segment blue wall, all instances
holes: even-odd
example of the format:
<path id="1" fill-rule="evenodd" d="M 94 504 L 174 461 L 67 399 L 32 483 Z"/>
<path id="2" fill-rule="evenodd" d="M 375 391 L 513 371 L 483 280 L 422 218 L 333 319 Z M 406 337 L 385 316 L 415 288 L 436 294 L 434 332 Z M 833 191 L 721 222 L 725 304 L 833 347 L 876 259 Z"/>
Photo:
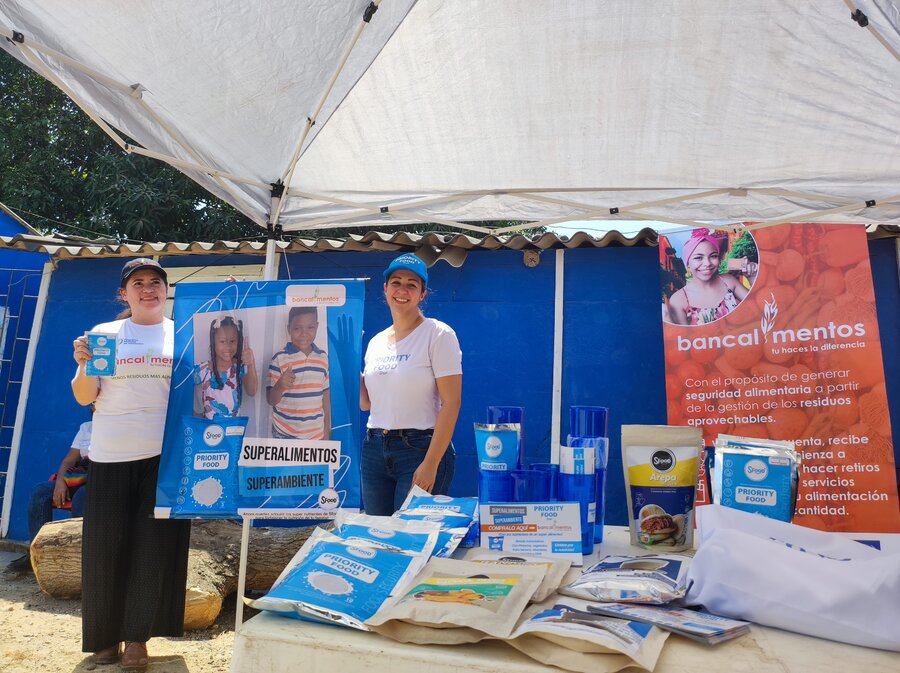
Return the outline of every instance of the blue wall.
<path id="1" fill-rule="evenodd" d="M 464 357 L 463 404 L 454 442 L 459 456 L 453 494 L 475 495 L 477 482 L 472 422 L 484 420 L 489 403 L 526 406 L 525 443 L 528 462 L 548 460 L 550 448 L 555 251 L 543 252 L 538 268 L 525 268 L 520 251 L 472 251 L 460 270 L 441 262 L 430 270 L 430 291 L 425 308 L 426 315 L 448 322 L 459 335 Z M 565 303 L 562 436 L 568 433 L 568 407 L 574 404 L 597 404 L 610 407 L 610 456 L 606 522 L 622 524 L 626 518 L 619 439 L 621 423 L 665 424 L 666 419 L 657 248 L 609 247 L 568 250 L 565 254 Z M 122 260 L 77 260 L 61 262 L 53 277 L 35 367 L 20 457 L 9 537 L 26 538 L 25 511 L 30 486 L 53 472 L 87 412 L 73 401 L 67 381 L 74 372 L 70 340 L 94 324 L 110 319 L 119 309 L 113 300 Z M 382 295 L 382 271 L 396 253 L 349 253 L 296 254 L 279 270 L 279 278 L 368 278 L 364 342 L 389 325 L 390 315 Z M 900 354 L 891 344 L 900 332 L 900 296 L 893 239 L 870 243 L 890 400 L 896 401 L 900 392 Z M 220 257 L 175 257 L 164 260 L 166 266 L 260 263 L 260 258 Z M 893 428 L 900 433 L 900 409 L 892 405 Z"/>
<path id="2" fill-rule="evenodd" d="M 27 341 L 31 333 L 36 299 L 40 286 L 42 269 L 48 258 L 46 254 L 0 249 L 0 306 L 7 308 L 6 335 L 0 355 L 0 454 L 0 472 L 5 473 L 8 469 L 15 416 L 17 411 L 22 379 L 27 352 Z M 0 236 L 12 237 L 18 234 L 29 233 L 20 223 L 0 210 Z M 0 501 L 5 491 L 5 477 L 0 476 Z"/>

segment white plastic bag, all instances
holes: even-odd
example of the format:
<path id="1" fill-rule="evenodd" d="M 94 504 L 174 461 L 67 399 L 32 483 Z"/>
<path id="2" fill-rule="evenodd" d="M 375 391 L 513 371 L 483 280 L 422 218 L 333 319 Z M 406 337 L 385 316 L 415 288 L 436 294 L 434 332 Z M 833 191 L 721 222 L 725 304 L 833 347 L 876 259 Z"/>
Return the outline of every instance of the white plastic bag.
<path id="1" fill-rule="evenodd" d="M 818 531 L 720 506 L 710 505 L 698 509 L 699 547 L 689 571 L 686 604 L 703 606 L 712 613 L 842 642 L 900 652 L 900 555 L 879 551 L 840 535 Z"/>

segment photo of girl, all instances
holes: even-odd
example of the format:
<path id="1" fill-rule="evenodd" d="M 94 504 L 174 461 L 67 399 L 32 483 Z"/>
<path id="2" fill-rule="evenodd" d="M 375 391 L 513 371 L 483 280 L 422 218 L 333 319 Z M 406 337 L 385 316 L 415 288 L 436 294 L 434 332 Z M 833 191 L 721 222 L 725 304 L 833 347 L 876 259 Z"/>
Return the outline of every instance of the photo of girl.
<path id="1" fill-rule="evenodd" d="M 209 333 L 208 361 L 194 366 L 194 415 L 209 419 L 238 416 L 244 394 L 253 397 L 258 389 L 258 376 L 254 355 L 249 343 L 249 338 L 244 335 L 243 322 L 229 315 L 210 321 Z"/>
<path id="2" fill-rule="evenodd" d="M 698 228 L 687 234 L 668 233 L 660 236 L 660 257 L 663 291 L 663 317 L 666 322 L 679 325 L 702 325 L 711 323 L 731 313 L 746 297 L 755 281 L 758 270 L 758 253 L 755 242 L 747 231 L 734 234 L 712 232 L 708 229 Z"/>

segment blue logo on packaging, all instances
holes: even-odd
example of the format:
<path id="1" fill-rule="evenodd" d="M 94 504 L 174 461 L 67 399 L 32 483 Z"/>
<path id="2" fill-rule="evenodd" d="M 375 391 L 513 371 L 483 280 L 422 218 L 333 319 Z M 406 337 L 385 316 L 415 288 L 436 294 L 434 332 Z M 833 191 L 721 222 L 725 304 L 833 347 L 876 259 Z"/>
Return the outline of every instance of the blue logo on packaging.
<path id="1" fill-rule="evenodd" d="M 480 469 L 488 471 L 502 471 L 516 469 L 518 460 L 518 451 L 520 435 L 520 431 L 515 429 L 488 429 L 480 427 L 476 424 L 475 432 L 476 446 Z"/>

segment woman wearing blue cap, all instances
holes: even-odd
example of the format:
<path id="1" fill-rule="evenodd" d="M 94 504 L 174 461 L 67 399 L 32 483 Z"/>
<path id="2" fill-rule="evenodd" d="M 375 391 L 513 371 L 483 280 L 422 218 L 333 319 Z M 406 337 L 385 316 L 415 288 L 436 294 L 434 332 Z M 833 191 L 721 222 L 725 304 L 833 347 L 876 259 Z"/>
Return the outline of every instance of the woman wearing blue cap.
<path id="1" fill-rule="evenodd" d="M 370 412 L 362 456 L 362 485 L 364 506 L 367 513 L 375 515 L 390 515 L 400 507 L 413 484 L 435 494 L 447 494 L 454 475 L 456 454 L 450 441 L 460 408 L 462 375 L 460 346 L 455 333 L 447 324 L 424 316 L 420 307 L 427 294 L 428 271 L 424 262 L 413 254 L 404 254 L 394 260 L 385 271 L 384 293 L 392 316 L 393 325 L 373 337 L 367 347 L 360 389 L 360 407 Z"/>

